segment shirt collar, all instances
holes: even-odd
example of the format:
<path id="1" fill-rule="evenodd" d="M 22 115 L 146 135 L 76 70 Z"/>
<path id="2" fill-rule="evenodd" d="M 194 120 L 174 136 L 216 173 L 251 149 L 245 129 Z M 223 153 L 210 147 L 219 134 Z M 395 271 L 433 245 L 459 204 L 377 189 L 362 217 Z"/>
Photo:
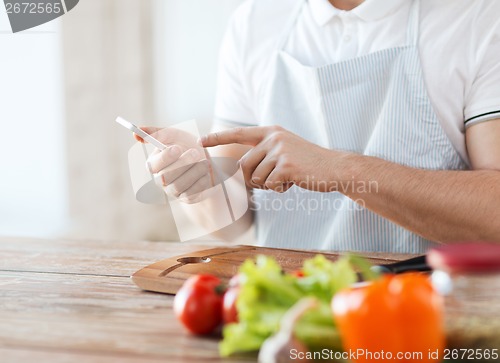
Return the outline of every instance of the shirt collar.
<path id="1" fill-rule="evenodd" d="M 388 15 L 393 12 L 408 0 L 366 0 L 361 4 L 352 10 L 350 11 L 344 11 L 336 8 L 327 0 L 308 0 L 312 16 L 319 26 L 324 26 L 335 16 L 341 16 L 350 13 L 365 21 L 373 21 L 378 20 Z"/>

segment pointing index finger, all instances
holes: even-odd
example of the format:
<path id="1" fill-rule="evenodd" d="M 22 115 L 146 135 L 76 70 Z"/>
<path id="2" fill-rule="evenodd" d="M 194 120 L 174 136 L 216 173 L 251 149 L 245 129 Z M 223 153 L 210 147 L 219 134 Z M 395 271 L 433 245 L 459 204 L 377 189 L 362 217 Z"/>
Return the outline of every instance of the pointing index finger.
<path id="1" fill-rule="evenodd" d="M 264 127 L 253 126 L 251 127 L 239 127 L 231 129 L 216 132 L 208 134 L 200 139 L 204 147 L 211 147 L 221 145 L 234 144 L 234 143 L 238 144 L 255 146 L 261 142 L 264 138 L 266 134 Z"/>

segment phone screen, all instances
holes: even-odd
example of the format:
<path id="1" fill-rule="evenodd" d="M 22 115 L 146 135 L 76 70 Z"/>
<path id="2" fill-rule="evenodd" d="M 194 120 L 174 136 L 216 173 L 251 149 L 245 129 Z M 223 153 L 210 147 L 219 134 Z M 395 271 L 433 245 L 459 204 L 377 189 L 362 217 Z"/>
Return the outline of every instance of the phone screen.
<path id="1" fill-rule="evenodd" d="M 153 145 L 159 149 L 162 150 L 166 149 L 166 146 L 161 142 L 155 138 L 148 134 L 132 123 L 120 117 L 117 117 L 115 121 L 126 128 L 133 132 L 142 138 L 149 143 Z"/>

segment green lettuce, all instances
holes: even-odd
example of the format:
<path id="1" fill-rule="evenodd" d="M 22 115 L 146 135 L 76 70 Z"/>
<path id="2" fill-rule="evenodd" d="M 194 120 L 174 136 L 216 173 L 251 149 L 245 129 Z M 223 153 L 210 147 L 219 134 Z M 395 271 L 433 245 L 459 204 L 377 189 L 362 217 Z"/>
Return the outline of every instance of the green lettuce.
<path id="1" fill-rule="evenodd" d="M 237 304 L 239 322 L 226 325 L 223 330 L 223 338 L 219 347 L 221 356 L 228 356 L 235 353 L 257 351 L 265 340 L 279 330 L 280 321 L 285 312 L 293 306 L 296 302 L 305 297 L 315 297 L 319 302 L 318 307 L 304 314 L 295 327 L 295 335 L 312 350 L 327 348 L 341 350 L 339 333 L 335 326 L 330 307 L 330 303 L 334 294 L 356 282 L 358 276 L 352 267 L 352 257 L 343 257 L 335 262 L 328 261 L 322 254 L 317 256 L 304 262 L 303 270 L 304 277 L 297 277 L 283 272 L 280 266 L 273 258 L 265 256 L 258 256 L 255 261 L 248 260 L 243 263 L 239 270 L 240 280 L 240 291 Z"/>

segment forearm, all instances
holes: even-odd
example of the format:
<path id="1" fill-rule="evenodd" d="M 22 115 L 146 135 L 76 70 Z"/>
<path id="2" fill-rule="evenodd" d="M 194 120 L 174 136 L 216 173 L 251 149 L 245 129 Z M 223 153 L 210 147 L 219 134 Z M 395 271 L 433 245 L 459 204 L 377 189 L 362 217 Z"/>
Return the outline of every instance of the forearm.
<path id="1" fill-rule="evenodd" d="M 500 241 L 500 150 L 498 142 L 500 135 L 500 120 L 481 123 L 466 130 L 467 148 L 472 164 L 479 171 L 426 171 L 407 167 L 372 157 L 330 150 L 311 143 L 279 126 L 251 127 L 218 131 L 202 138 L 203 147 L 235 144 L 251 146 L 240 161 L 246 180 L 265 188 L 280 192 L 286 191 L 292 184 L 305 189 L 318 192 L 339 191 L 376 213 L 430 240 L 445 242 L 464 240 L 481 240 Z"/>
<path id="2" fill-rule="evenodd" d="M 427 239 L 442 242 L 466 240 L 477 240 L 500 241 L 500 171 L 489 170 L 479 171 L 430 171 L 411 168 L 376 158 L 353 154 L 338 154 L 331 161 L 332 178 L 339 181 L 341 192 L 371 210 Z"/>

